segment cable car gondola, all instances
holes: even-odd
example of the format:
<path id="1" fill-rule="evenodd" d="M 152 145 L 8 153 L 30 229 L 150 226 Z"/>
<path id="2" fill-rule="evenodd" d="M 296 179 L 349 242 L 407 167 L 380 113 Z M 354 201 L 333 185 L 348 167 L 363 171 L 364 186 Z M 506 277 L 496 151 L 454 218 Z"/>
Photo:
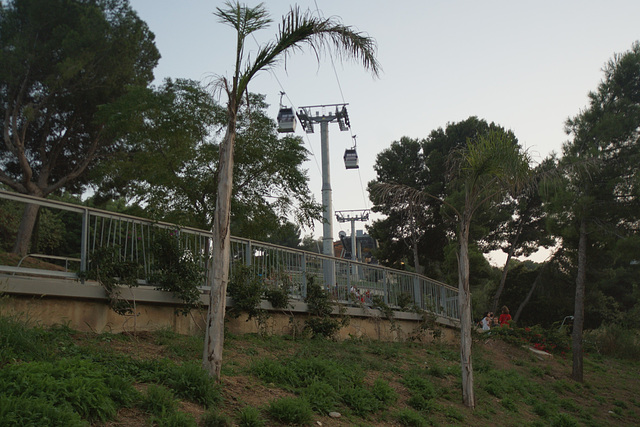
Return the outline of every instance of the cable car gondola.
<path id="1" fill-rule="evenodd" d="M 354 141 L 354 145 L 351 149 L 346 149 L 343 157 L 346 169 L 359 169 L 358 161 L 358 157 L 356 149 L 356 144 L 355 140 L 356 136 L 353 136 Z"/>
<path id="2" fill-rule="evenodd" d="M 278 132 L 283 133 L 290 133 L 295 132 L 296 126 L 296 121 L 295 114 L 292 108 L 282 106 L 282 97 L 284 94 L 284 92 L 280 92 L 281 96 L 280 103 L 280 109 L 277 117 L 278 127 Z"/>
<path id="3" fill-rule="evenodd" d="M 348 169 L 358 169 L 359 167 L 358 162 L 358 158 L 357 153 L 355 147 L 354 148 L 348 149 L 345 150 L 344 157 L 345 168 Z"/>

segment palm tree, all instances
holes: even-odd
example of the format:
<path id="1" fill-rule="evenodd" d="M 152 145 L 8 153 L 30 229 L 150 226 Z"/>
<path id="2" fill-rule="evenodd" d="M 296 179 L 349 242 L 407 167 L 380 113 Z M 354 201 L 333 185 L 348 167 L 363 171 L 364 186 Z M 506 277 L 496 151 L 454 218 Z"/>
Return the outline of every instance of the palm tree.
<path id="1" fill-rule="evenodd" d="M 461 358 L 463 404 L 469 407 L 476 407 L 473 386 L 473 372 L 471 354 L 471 330 L 472 326 L 469 263 L 469 243 L 470 231 L 474 213 L 489 202 L 498 201 L 510 192 L 518 191 L 529 182 L 529 156 L 522 151 L 510 133 L 494 131 L 479 135 L 476 139 L 467 141 L 466 146 L 450 154 L 450 181 L 451 185 L 448 197 L 444 199 L 421 190 L 393 184 L 378 184 L 374 190 L 385 197 L 391 197 L 402 200 L 418 200 L 428 197 L 437 199 L 445 205 L 455 217 L 457 221 L 458 259 L 458 299 L 460 314 Z"/>
<path id="2" fill-rule="evenodd" d="M 308 12 L 302 14 L 298 8 L 293 8 L 283 17 L 276 39 L 260 47 L 253 59 L 246 59 L 244 52 L 246 38 L 254 32 L 267 27 L 272 22 L 263 4 L 251 8 L 237 2 L 226 2 L 223 8 L 217 7 L 215 14 L 222 22 L 236 29 L 237 37 L 235 70 L 232 80 L 221 78 L 218 85 L 227 93 L 227 128 L 220 147 L 218 188 L 213 230 L 213 247 L 210 304 L 207 322 L 203 361 L 203 367 L 213 376 L 220 378 L 224 337 L 224 317 L 226 306 L 226 294 L 229 272 L 230 240 L 230 204 L 232 188 L 233 153 L 236 134 L 237 114 L 250 81 L 258 72 L 272 68 L 291 53 L 305 46 L 310 47 L 317 56 L 325 49 L 332 48 L 341 56 L 359 61 L 376 76 L 380 73 L 380 66 L 375 56 L 376 46 L 375 40 L 362 33 L 357 32 L 331 18 L 327 19 L 314 17 Z"/>

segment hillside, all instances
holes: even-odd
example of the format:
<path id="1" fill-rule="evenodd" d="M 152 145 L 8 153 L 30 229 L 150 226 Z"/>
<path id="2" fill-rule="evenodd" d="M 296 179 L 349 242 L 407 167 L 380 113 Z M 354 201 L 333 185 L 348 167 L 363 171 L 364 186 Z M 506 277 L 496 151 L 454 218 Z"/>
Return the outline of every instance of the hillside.
<path id="1" fill-rule="evenodd" d="M 528 350 L 494 338 L 477 337 L 474 348 L 477 407 L 472 412 L 460 404 L 460 377 L 457 347 L 448 344 L 388 343 L 366 340 L 329 341 L 323 340 L 292 340 L 282 337 L 226 336 L 222 387 L 203 386 L 202 378 L 187 369 L 174 376 L 179 366 L 196 366 L 201 356 L 201 338 L 181 336 L 165 331 L 137 335 L 80 333 L 61 327 L 48 330 L 25 328 L 19 324 L 3 321 L 0 386 L 12 366 L 25 365 L 67 366 L 76 362 L 82 371 L 87 362 L 98 372 L 103 366 L 109 377 L 130 378 L 135 390 L 128 404 L 118 404 L 110 416 L 88 409 L 84 418 L 96 426 L 184 425 L 224 425 L 225 418 L 237 425 L 316 425 L 329 426 L 512 425 L 603 426 L 640 424 L 640 363 L 613 359 L 591 354 L 585 358 L 585 384 L 578 384 L 569 379 L 571 361 L 560 354 L 541 361 Z M 314 411 L 296 418 L 309 405 Z M 340 419 L 327 416 L 329 412 L 340 412 Z M 31 340 L 31 347 L 20 344 L 20 340 Z M 209 402 L 209 408 L 198 402 Z M 277 422 L 278 417 L 290 422 Z"/>

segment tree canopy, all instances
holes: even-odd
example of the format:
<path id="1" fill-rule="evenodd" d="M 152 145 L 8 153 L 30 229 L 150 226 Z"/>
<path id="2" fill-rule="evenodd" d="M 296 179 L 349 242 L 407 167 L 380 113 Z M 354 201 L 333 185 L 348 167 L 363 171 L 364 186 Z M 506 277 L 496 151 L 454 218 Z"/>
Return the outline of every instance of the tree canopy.
<path id="1" fill-rule="evenodd" d="M 108 154 L 117 141 L 105 126 L 109 120 L 108 106 L 123 96 L 135 86 L 146 86 L 153 78 L 152 71 L 159 59 L 153 35 L 125 0 L 80 1 L 76 0 L 15 0 L 0 4 L 0 97 L 2 143 L 0 147 L 0 182 L 21 193 L 43 197 L 62 188 L 72 191 L 79 191 L 82 176 L 97 157 Z M 24 253 L 35 219 L 35 211 L 27 209 L 23 217 L 16 250 Z"/>

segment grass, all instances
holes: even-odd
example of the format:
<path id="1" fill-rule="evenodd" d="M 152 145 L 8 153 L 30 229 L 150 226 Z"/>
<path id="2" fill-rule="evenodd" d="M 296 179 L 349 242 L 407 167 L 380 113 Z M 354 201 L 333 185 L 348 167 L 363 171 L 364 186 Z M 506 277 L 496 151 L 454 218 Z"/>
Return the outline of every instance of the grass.
<path id="1" fill-rule="evenodd" d="M 48 419 L 52 425 L 248 426 L 312 425 L 319 421 L 326 426 L 445 426 L 488 425 L 500 420 L 500 424 L 531 426 L 573 426 L 640 425 L 639 381 L 640 361 L 615 359 L 600 353 L 585 358 L 585 382 L 581 384 L 570 380 L 571 360 L 558 355 L 549 360 L 538 360 L 520 346 L 494 338 L 474 343 L 474 370 L 477 407 L 473 412 L 461 404 L 459 358 L 456 346 L 448 344 L 389 343 L 360 339 L 338 342 L 321 339 L 293 340 L 279 336 L 268 337 L 227 335 L 222 383 L 217 385 L 200 367 L 202 338 L 177 335 L 168 330 L 133 335 L 80 333 L 63 326 L 43 328 L 9 318 L 0 318 L 0 426 L 38 425 L 39 420 Z M 330 412 L 340 412 L 339 419 L 329 417 Z"/>

